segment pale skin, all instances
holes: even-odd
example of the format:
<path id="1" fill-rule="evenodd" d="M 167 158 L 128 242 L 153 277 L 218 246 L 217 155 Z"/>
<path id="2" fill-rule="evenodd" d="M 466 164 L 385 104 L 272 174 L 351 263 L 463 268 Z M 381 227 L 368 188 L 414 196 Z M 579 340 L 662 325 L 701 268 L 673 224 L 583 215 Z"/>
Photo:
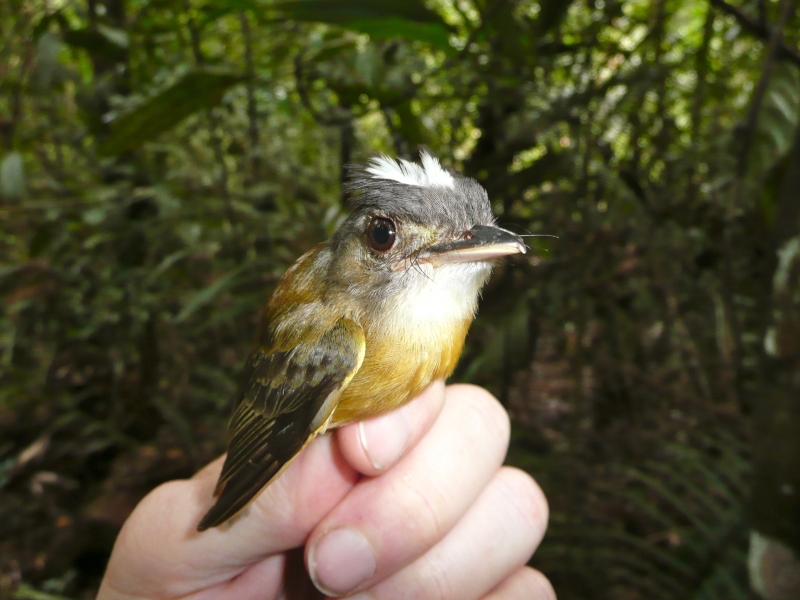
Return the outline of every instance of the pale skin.
<path id="1" fill-rule="evenodd" d="M 328 596 L 381 600 L 552 600 L 556 597 L 546 577 L 525 565 L 544 535 L 548 514 L 546 498 L 531 477 L 516 469 L 501 466 L 508 446 L 509 421 L 501 405 L 485 391 L 474 386 L 433 384 L 419 397 L 393 413 L 342 428 L 316 439 L 264 493 L 232 524 L 197 533 L 196 525 L 211 503 L 211 496 L 223 459 L 212 462 L 191 479 L 166 483 L 149 494 L 136 508 L 119 535 L 98 596 L 99 600 L 236 598 L 249 599 L 315 598 L 289 565 L 304 547 L 305 570 Z"/>

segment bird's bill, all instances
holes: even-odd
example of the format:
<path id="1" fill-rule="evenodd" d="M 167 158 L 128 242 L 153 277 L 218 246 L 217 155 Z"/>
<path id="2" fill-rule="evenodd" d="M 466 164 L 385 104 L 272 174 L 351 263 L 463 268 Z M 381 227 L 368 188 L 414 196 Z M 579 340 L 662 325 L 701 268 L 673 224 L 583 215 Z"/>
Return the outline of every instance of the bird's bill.
<path id="1" fill-rule="evenodd" d="M 519 253 L 526 254 L 526 247 L 521 237 L 509 231 L 493 226 L 477 225 L 464 234 L 462 238 L 442 244 L 430 247 L 421 259 L 426 262 L 437 264 L 485 261 Z"/>

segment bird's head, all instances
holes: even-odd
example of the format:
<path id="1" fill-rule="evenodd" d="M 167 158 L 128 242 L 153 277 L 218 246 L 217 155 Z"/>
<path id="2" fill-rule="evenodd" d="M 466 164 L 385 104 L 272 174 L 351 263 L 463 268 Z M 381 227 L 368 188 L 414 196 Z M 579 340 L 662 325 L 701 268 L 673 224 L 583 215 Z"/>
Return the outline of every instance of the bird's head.
<path id="1" fill-rule="evenodd" d="M 354 210 L 335 235 L 330 246 L 335 258 L 330 273 L 353 291 L 369 295 L 387 295 L 419 283 L 419 278 L 450 284 L 455 282 L 478 291 L 488 278 L 494 260 L 503 256 L 526 252 L 526 246 L 520 236 L 495 226 L 487 191 L 474 180 L 445 169 L 433 155 L 423 149 L 420 164 L 383 155 L 370 160 L 366 165 L 351 167 L 349 188 L 354 194 Z"/>

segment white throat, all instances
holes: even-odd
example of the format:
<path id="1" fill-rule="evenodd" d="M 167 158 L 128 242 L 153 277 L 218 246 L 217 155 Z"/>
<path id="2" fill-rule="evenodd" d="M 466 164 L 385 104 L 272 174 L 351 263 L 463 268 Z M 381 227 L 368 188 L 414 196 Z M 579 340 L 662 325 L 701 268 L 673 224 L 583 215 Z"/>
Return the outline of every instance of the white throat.
<path id="1" fill-rule="evenodd" d="M 491 272 L 491 264 L 484 262 L 465 262 L 437 266 L 422 264 L 411 267 L 405 275 L 409 280 L 403 292 L 394 298 L 387 312 L 387 317 L 395 327 L 402 328 L 412 321 L 419 327 L 437 327 L 447 323 L 460 322 L 473 318 L 476 313 L 479 293 Z"/>

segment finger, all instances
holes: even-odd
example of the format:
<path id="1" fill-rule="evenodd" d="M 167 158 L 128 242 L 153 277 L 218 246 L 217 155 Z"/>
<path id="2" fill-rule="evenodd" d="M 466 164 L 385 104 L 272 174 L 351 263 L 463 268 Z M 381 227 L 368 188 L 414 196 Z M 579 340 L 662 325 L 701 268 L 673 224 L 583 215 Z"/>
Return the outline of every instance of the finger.
<path id="1" fill-rule="evenodd" d="M 495 476 L 490 484 L 464 517 L 442 541 L 422 557 L 391 577 L 367 590 L 367 594 L 351 599 L 394 600 L 467 600 L 480 598 L 492 590 L 503 591 L 503 586 L 497 586 L 528 561 L 544 535 L 548 516 L 547 503 L 543 494 L 530 476 L 516 468 L 504 467 Z M 512 581 L 510 590 L 519 589 L 524 583 Z M 532 596 L 544 600 L 547 596 Z"/>
<path id="2" fill-rule="evenodd" d="M 557 600 L 555 592 L 549 580 L 540 572 L 529 567 L 522 567 L 508 577 L 482 600 Z"/>
<path id="3" fill-rule="evenodd" d="M 393 573 L 422 555 L 442 538 L 464 514 L 501 465 L 508 444 L 509 426 L 507 414 L 497 401 L 485 391 L 473 386 L 451 386 L 447 388 L 444 409 L 430 431 L 405 458 L 381 477 L 362 480 L 315 530 L 306 546 L 309 571 L 318 588 L 331 595 L 343 594 L 357 587 L 371 585 Z"/>
<path id="4" fill-rule="evenodd" d="M 303 544 L 312 529 L 351 489 L 358 476 L 344 460 L 330 436 L 325 435 L 314 441 L 287 469 L 284 474 L 264 491 L 243 514 L 228 524 L 199 533 L 196 526 L 212 502 L 212 492 L 222 464 L 222 458 L 203 469 L 193 479 L 169 482 L 154 490 L 139 504 L 121 530 L 115 545 L 99 597 L 112 598 L 124 594 L 136 596 L 181 596 L 226 582 L 268 556 Z"/>
<path id="5" fill-rule="evenodd" d="M 378 475 L 394 465 L 401 457 L 409 452 L 429 430 L 441 411 L 444 401 L 444 382 L 437 381 L 432 384 L 417 398 L 399 409 L 387 414 L 347 426 L 337 430 L 337 440 L 344 456 L 353 468 L 366 475 L 373 476 Z"/>

